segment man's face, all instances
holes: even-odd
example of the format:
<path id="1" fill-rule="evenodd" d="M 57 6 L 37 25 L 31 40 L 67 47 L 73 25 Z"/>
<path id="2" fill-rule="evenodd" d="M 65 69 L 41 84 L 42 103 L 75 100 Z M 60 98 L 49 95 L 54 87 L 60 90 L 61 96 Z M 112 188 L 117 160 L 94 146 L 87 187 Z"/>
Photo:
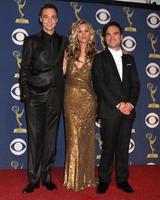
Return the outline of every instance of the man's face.
<path id="1" fill-rule="evenodd" d="M 118 27 L 114 26 L 110 26 L 106 31 L 106 33 L 105 38 L 104 38 L 107 45 L 109 47 L 114 50 L 118 50 L 120 47 L 121 41 L 123 37 L 122 36 L 120 31 Z"/>
<path id="2" fill-rule="evenodd" d="M 56 11 L 52 8 L 45 8 L 44 10 L 43 8 L 42 14 L 40 18 L 41 24 L 42 22 L 42 27 L 45 32 L 49 33 L 53 32 L 56 25 L 58 21 L 58 19 Z"/>

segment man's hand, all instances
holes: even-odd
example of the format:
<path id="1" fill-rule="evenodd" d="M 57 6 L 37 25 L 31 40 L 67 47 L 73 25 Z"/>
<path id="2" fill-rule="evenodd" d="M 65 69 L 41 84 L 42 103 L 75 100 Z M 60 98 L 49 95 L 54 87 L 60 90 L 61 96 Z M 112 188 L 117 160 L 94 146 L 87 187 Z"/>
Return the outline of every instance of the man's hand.
<path id="1" fill-rule="evenodd" d="M 122 102 L 121 101 L 119 108 L 120 112 L 125 115 L 129 115 L 133 109 L 134 107 L 131 103 L 127 102 L 128 103 Z"/>

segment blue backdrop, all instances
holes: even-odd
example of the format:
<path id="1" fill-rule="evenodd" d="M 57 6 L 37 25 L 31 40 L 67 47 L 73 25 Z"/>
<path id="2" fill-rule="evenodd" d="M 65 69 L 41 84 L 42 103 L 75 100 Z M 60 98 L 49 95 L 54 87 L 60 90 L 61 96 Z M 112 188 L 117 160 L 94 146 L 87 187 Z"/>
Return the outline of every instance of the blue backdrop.
<path id="1" fill-rule="evenodd" d="M 20 67 L 21 59 L 21 54 L 24 37 L 39 31 L 40 27 L 38 21 L 38 15 L 40 7 L 45 3 L 55 3 L 59 10 L 59 22 L 57 28 L 57 32 L 68 36 L 70 32 L 70 28 L 73 22 L 80 18 L 87 19 L 93 26 L 96 33 L 96 45 L 99 50 L 103 49 L 101 34 L 102 26 L 111 20 L 117 20 L 122 26 L 124 30 L 124 38 L 122 44 L 123 49 L 132 53 L 135 57 L 139 73 L 141 84 L 141 92 L 137 107 L 137 117 L 133 127 L 131 140 L 129 150 L 130 155 L 129 164 L 160 164 L 160 76 L 160 11 L 157 9 L 146 9 L 146 8 L 122 5 L 115 5 L 96 3 L 90 3 L 62 1 L 51 1 L 39 0 L 35 1 L 29 0 L 6 0 L 0 2 L 0 22 L 1 26 L 0 39 L 0 102 L 0 169 L 8 169 L 6 168 L 20 169 L 26 167 L 27 153 L 27 134 L 25 120 L 25 115 L 23 105 L 19 100 L 18 72 Z M 64 162 L 64 156 L 65 146 L 64 141 L 63 120 L 61 120 L 58 137 L 57 150 L 57 157 L 55 165 L 59 166 L 63 166 Z M 101 143 L 99 135 L 99 124 L 96 122 L 96 157 L 97 165 L 99 160 Z"/>

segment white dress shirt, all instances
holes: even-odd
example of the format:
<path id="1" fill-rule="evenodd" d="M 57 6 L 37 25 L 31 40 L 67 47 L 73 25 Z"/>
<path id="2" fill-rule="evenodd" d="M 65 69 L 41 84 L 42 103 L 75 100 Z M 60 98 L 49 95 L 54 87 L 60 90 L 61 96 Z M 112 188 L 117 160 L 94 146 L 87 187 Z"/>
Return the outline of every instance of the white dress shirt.
<path id="1" fill-rule="evenodd" d="M 108 47 L 108 48 L 112 55 L 116 64 L 117 69 L 121 80 L 121 82 L 123 78 L 121 77 L 123 77 L 123 73 L 122 58 L 122 50 L 120 49 L 117 51 L 114 50 Z"/>

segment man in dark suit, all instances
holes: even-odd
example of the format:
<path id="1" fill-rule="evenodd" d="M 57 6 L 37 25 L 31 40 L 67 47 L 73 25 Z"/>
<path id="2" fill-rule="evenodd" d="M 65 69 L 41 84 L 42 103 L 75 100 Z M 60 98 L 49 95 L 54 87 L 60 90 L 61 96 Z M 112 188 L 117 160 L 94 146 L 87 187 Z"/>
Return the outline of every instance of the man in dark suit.
<path id="1" fill-rule="evenodd" d="M 126 192 L 132 193 L 133 189 L 132 188 L 127 181 L 129 173 L 128 168 L 128 151 L 131 133 L 132 124 L 135 117 L 135 108 L 139 94 L 140 84 L 134 59 L 132 55 L 122 52 L 120 45 L 122 40 L 122 29 L 117 22 L 109 22 L 103 29 L 103 35 L 106 49 L 96 55 L 93 64 L 93 84 L 97 95 L 98 101 L 98 116 L 101 120 L 101 128 L 102 150 L 100 165 L 99 170 L 99 184 L 97 188 L 97 193 L 105 193 L 108 188 L 111 181 L 111 177 L 113 165 L 114 160 L 117 186 L 119 188 Z"/>
<path id="2" fill-rule="evenodd" d="M 58 128 L 61 110 L 63 102 L 63 93 L 64 87 L 62 66 L 64 53 L 67 41 L 64 37 L 55 32 L 55 27 L 58 21 L 58 11 L 55 5 L 51 4 L 46 4 L 40 9 L 39 20 L 42 27 L 42 31 L 29 37 L 25 38 L 22 56 L 22 61 L 20 73 L 20 83 L 21 99 L 25 101 L 26 117 L 28 136 L 28 176 L 29 184 L 24 188 L 23 193 L 29 193 L 34 191 L 34 189 L 39 187 L 41 180 L 43 185 L 49 190 L 53 191 L 57 189 L 56 185 L 52 182 L 51 171 L 53 164 L 55 160 L 57 132 Z"/>

